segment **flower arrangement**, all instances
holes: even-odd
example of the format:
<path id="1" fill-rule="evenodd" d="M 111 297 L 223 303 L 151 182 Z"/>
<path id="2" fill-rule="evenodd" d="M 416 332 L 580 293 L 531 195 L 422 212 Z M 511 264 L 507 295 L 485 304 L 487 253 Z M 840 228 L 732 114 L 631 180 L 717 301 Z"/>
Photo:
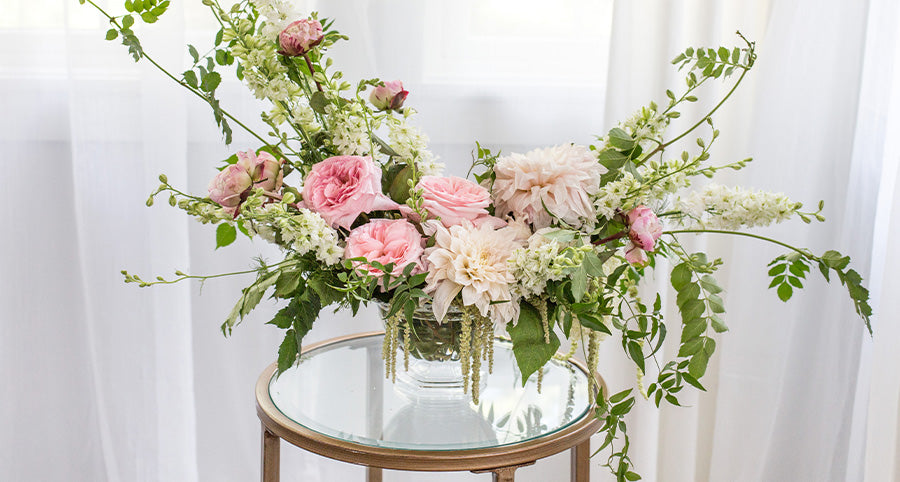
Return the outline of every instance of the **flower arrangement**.
<path id="1" fill-rule="evenodd" d="M 871 311 L 867 291 L 846 257 L 833 250 L 820 255 L 745 230 L 798 218 L 803 222 L 824 221 L 822 202 L 812 213 L 782 194 L 709 184 L 691 191 L 694 180 L 714 177 L 720 169 L 743 170 L 751 159 L 710 166 L 710 149 L 720 135 L 712 116 L 755 65 L 755 44 L 741 37 L 742 47 L 688 48 L 672 61 L 686 75 L 682 93 L 667 92 L 666 104 L 651 103 L 588 146 L 566 144 L 519 153 L 496 153 L 476 143 L 472 168 L 474 180 L 442 175 L 442 166 L 427 148 L 427 137 L 410 122 L 415 113 L 402 82 L 365 79 L 351 85 L 325 54 L 333 44 L 347 39 L 328 20 L 296 13 L 286 0 L 243 0 L 225 9 L 218 0 L 202 0 L 221 26 L 207 55 L 188 45 L 193 64 L 180 75 L 170 74 L 144 51 L 132 28 L 137 18 L 152 24 L 166 11 L 169 1 L 126 0 L 124 15 L 109 15 L 90 0 L 83 0 L 97 8 L 110 22 L 107 40 L 120 38 L 136 61 L 147 60 L 209 105 L 228 145 L 234 124 L 248 131 L 259 143 L 226 159 L 202 196 L 183 193 L 163 176 L 146 204 L 161 196 L 202 223 L 215 224 L 217 247 L 230 245 L 239 234 L 277 244 L 285 255 L 278 263 L 261 263 L 221 327 L 226 336 L 267 294 L 286 303 L 269 323 L 286 331 L 278 352 L 278 373 L 297 363 L 303 338 L 325 306 L 357 310 L 366 303 L 380 302 L 386 319 L 385 355 L 389 374 L 396 372 L 395 352 L 402 348 L 408 361 L 414 320 L 429 312 L 439 324 L 452 311 L 454 327 L 446 344 L 439 329 L 425 337 L 440 350 L 459 346 L 467 378 L 477 377 L 479 362 L 490 358 L 493 334 L 507 332 L 524 382 L 557 354 L 563 336 L 575 347 L 582 343 L 591 370 L 596 370 L 598 343 L 614 334 L 638 372 L 638 390 L 597 394 L 597 410 L 610 454 L 607 464 L 620 480 L 636 480 L 627 451 L 629 445 L 624 418 L 638 397 L 678 405 L 678 392 L 688 385 L 704 390 L 701 380 L 716 346 L 714 334 L 726 331 L 722 290 L 714 275 L 723 261 L 687 251 L 678 240 L 683 234 L 716 233 L 750 237 L 782 246 L 787 252 L 770 262 L 771 287 L 784 302 L 803 285 L 812 267 L 844 285 L 868 328 Z M 272 130 L 265 136 L 253 131 L 223 108 L 215 94 L 224 70 L 232 70 L 258 98 L 271 103 L 260 119 Z M 669 138 L 665 130 L 684 104 L 697 101 L 698 89 L 708 82 L 731 79 L 734 85 L 714 108 L 685 130 Z M 662 259 L 671 261 L 670 283 L 676 292 L 680 320 L 663 319 L 661 295 L 647 299 L 636 287 L 645 274 L 664 266 Z M 175 278 L 149 281 L 123 270 L 125 281 L 144 286 L 210 277 L 176 272 Z M 660 347 L 671 331 L 681 332 L 676 358 L 660 362 Z M 674 145 L 692 134 L 697 147 L 672 155 Z M 466 383 L 477 400 L 478 379 Z M 440 357 L 417 347 L 413 356 Z M 644 389 L 644 373 L 655 376 Z"/>

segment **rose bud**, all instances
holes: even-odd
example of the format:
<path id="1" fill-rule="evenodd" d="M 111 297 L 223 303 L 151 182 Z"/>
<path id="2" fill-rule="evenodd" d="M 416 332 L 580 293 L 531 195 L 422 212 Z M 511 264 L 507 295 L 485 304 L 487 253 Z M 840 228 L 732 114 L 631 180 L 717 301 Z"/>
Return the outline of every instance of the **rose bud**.
<path id="1" fill-rule="evenodd" d="M 281 168 L 282 163 L 269 153 L 264 151 L 254 154 L 253 151 L 242 152 L 238 151 L 237 155 L 239 160 L 237 164 L 244 168 L 249 174 L 252 180 L 254 188 L 259 188 L 269 192 L 277 192 L 282 187 L 283 173 Z"/>
<path id="2" fill-rule="evenodd" d="M 383 85 L 377 86 L 373 89 L 370 95 L 370 101 L 378 110 L 396 110 L 401 108 L 405 100 L 408 95 L 408 91 L 404 90 L 401 80 L 383 82 Z"/>
<path id="3" fill-rule="evenodd" d="M 218 173 L 211 181 L 208 186 L 209 198 L 223 207 L 225 211 L 231 214 L 235 213 L 237 208 L 242 202 L 241 195 L 252 186 L 253 182 L 250 175 L 246 169 L 242 166 L 235 164 L 227 167 Z"/>
<path id="4" fill-rule="evenodd" d="M 295 57 L 304 55 L 313 47 L 319 44 L 323 38 L 323 33 L 322 26 L 318 20 L 303 19 L 290 23 L 280 34 L 279 41 L 281 49 L 277 52 L 283 55 Z"/>
<path id="5" fill-rule="evenodd" d="M 628 235 L 632 243 L 639 248 L 646 251 L 654 251 L 655 243 L 662 233 L 662 227 L 657 217 L 650 208 L 640 205 L 631 210 L 627 215 L 627 220 L 629 227 L 629 231 Z"/>

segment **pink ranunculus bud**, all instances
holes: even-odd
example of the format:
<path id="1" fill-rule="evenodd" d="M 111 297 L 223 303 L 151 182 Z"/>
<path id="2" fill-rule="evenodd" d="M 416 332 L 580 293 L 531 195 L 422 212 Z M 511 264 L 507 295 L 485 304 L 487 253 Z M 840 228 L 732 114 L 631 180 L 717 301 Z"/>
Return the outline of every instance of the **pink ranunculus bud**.
<path id="1" fill-rule="evenodd" d="M 414 263 L 413 273 L 418 273 L 422 271 L 423 238 L 412 224 L 405 220 L 376 219 L 356 228 L 351 231 L 346 240 L 345 259 L 349 259 L 362 257 L 369 261 L 375 261 L 385 266 L 393 262 L 392 276 L 399 276 L 407 265 Z M 384 274 L 381 270 L 365 263 L 357 263 L 357 268 L 364 269 L 374 276 L 380 276 Z"/>
<path id="2" fill-rule="evenodd" d="M 280 33 L 279 37 L 280 49 L 278 53 L 292 57 L 301 56 L 320 43 L 323 38 L 323 31 L 322 26 L 319 21 L 308 19 L 301 19 L 290 24 Z"/>
<path id="3" fill-rule="evenodd" d="M 654 251 L 655 243 L 662 233 L 662 226 L 657 217 L 650 208 L 640 205 L 631 210 L 627 215 L 627 220 L 629 228 L 628 236 L 634 245 L 644 251 Z"/>
<path id="4" fill-rule="evenodd" d="M 431 216 L 440 218 L 442 224 L 446 227 L 461 224 L 468 221 L 478 226 L 484 222 L 492 222 L 499 227 L 507 224 L 501 220 L 491 217 L 486 208 L 490 205 L 490 194 L 487 189 L 471 181 L 457 177 L 423 176 L 417 185 L 422 190 L 423 206 Z"/>
<path id="5" fill-rule="evenodd" d="M 399 80 L 383 82 L 383 85 L 375 87 L 370 94 L 370 101 L 378 110 L 396 110 L 401 108 L 405 100 L 408 95 L 408 91 L 404 90 L 402 82 Z"/>
<path id="6" fill-rule="evenodd" d="M 257 155 L 251 151 L 241 152 L 237 152 L 238 160 L 237 164 L 245 169 L 249 174 L 253 182 L 253 187 L 262 189 L 269 192 L 276 192 L 281 189 L 283 180 L 282 162 L 278 160 L 271 154 L 261 150 Z"/>
<path id="7" fill-rule="evenodd" d="M 303 200 L 307 208 L 320 214 L 331 227 L 340 226 L 348 230 L 354 221 L 360 214 L 378 210 L 397 210 L 400 206 L 381 192 L 381 170 L 370 157 L 350 156 L 336 156 L 324 160 L 314 165 L 304 181 L 303 190 Z"/>
<path id="8" fill-rule="evenodd" d="M 634 244 L 629 240 L 626 244 L 625 258 L 627 262 L 633 265 L 643 266 L 646 265 L 649 260 L 645 251 Z"/>
<path id="9" fill-rule="evenodd" d="M 234 214 L 242 201 L 241 195 L 250 188 L 253 184 L 251 177 L 247 170 L 242 166 L 236 164 L 230 165 L 218 173 L 210 182 L 208 186 L 209 198 L 213 201 L 221 205 L 229 213 Z"/>

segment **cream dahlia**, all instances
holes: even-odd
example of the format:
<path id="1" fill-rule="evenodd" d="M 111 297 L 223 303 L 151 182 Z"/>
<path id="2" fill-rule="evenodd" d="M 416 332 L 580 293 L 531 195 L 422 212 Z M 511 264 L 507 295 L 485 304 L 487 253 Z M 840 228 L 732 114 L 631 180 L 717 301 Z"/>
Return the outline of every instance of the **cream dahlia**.
<path id="1" fill-rule="evenodd" d="M 508 260 L 512 251 L 519 247 L 516 230 L 506 227 L 496 230 L 486 224 L 476 227 L 470 223 L 446 227 L 433 220 L 429 224 L 436 230 L 434 246 L 426 249 L 424 255 L 427 262 L 428 275 L 426 279 L 426 291 L 432 293 L 434 314 L 439 320 L 443 319 L 452 301 L 461 293 L 463 304 L 477 307 L 482 316 L 489 316 L 496 325 L 504 325 L 518 318 L 519 306 L 510 293 L 510 285 L 516 282 L 509 268 Z"/>
<path id="2" fill-rule="evenodd" d="M 532 150 L 526 154 L 514 154 L 500 157 L 494 167 L 496 178 L 493 185 L 493 193 L 496 215 L 501 217 L 511 213 L 517 218 L 531 223 L 535 229 L 540 229 L 551 225 L 555 216 L 571 226 L 581 226 L 584 219 L 596 216 L 591 198 L 599 191 L 600 176 L 607 171 L 597 160 L 593 153 L 583 146 L 570 144 Z"/>

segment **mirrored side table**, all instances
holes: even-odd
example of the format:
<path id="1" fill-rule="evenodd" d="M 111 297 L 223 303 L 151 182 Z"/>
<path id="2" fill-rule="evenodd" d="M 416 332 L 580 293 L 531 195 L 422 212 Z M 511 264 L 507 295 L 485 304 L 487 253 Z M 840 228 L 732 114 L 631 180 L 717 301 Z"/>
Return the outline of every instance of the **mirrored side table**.
<path id="1" fill-rule="evenodd" d="M 381 469 L 416 471 L 467 471 L 493 474 L 493 481 L 513 481 L 516 469 L 566 450 L 571 450 L 573 482 L 589 481 L 590 438 L 601 426 L 593 416 L 591 390 L 586 369 L 576 361 L 552 361 L 544 368 L 540 394 L 537 389 L 537 376 L 532 376 L 523 388 L 509 341 L 495 339 L 493 373 L 484 372 L 479 404 L 473 404 L 468 394 L 449 395 L 386 380 L 382 352 L 383 332 L 373 332 L 338 338 L 305 347 L 299 363 L 275 379 L 275 363 L 262 373 L 256 385 L 257 413 L 262 423 L 262 482 L 279 481 L 280 440 L 331 459 L 367 466 L 367 482 L 381 482 Z M 398 371 L 402 371 L 402 353 L 398 353 Z"/>

